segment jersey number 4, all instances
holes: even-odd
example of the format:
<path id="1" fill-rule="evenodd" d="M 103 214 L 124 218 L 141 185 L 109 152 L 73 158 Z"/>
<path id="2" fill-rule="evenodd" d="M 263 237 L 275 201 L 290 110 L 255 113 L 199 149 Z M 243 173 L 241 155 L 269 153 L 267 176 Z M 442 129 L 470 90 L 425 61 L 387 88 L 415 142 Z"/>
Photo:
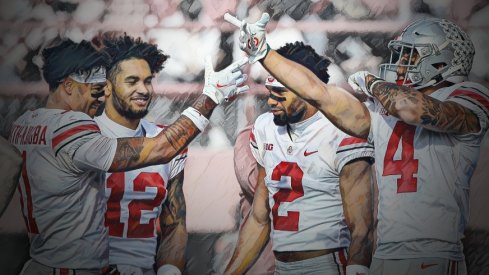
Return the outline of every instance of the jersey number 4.
<path id="1" fill-rule="evenodd" d="M 145 192 L 146 187 L 157 187 L 157 193 L 154 199 L 144 200 L 140 200 L 134 199 L 129 202 L 128 207 L 128 219 L 127 238 L 149 238 L 155 236 L 155 218 L 151 218 L 147 224 L 140 223 L 143 210 L 151 211 L 160 206 L 165 197 L 166 191 L 163 178 L 158 173 L 142 172 L 133 180 L 133 192 Z M 125 173 L 120 172 L 111 174 L 107 179 L 107 188 L 111 188 L 111 193 L 107 203 L 107 209 L 105 221 L 109 229 L 110 236 L 123 237 L 124 225 L 121 221 L 121 201 L 123 197 L 125 189 Z"/>
<path id="2" fill-rule="evenodd" d="M 303 172 L 301 168 L 296 163 L 290 162 L 280 162 L 274 169 L 270 178 L 275 181 L 280 181 L 283 176 L 288 176 L 291 180 L 291 189 L 281 189 L 273 195 L 274 200 L 274 204 L 272 208 L 273 224 L 274 230 L 291 231 L 298 231 L 298 226 L 300 213 L 297 211 L 287 211 L 287 216 L 278 216 L 278 208 L 282 202 L 291 202 L 305 195 L 302 184 Z"/>
<path id="3" fill-rule="evenodd" d="M 414 158 L 414 138 L 416 127 L 405 123 L 401 121 L 398 121 L 395 126 L 392 134 L 388 142 L 387 149 L 385 154 L 383 176 L 400 175 L 401 177 L 397 179 L 397 193 L 402 193 L 417 192 L 417 178 L 413 175 L 418 173 L 418 160 Z M 402 142 L 402 151 L 400 160 L 394 160 L 395 154 L 401 142 Z"/>

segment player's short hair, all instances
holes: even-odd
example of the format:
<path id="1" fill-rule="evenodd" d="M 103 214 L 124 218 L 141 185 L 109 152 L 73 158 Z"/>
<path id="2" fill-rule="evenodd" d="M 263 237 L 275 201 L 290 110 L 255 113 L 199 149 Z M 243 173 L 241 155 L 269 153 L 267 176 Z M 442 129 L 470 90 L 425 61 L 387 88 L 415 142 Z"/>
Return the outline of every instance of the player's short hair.
<path id="1" fill-rule="evenodd" d="M 54 91 L 58 87 L 62 80 L 72 73 L 76 73 L 88 71 L 95 67 L 107 67 L 110 62 L 110 57 L 106 54 L 97 50 L 90 42 L 84 40 L 79 43 L 77 43 L 69 39 L 63 39 L 57 38 L 51 42 L 49 46 L 42 51 L 43 64 L 42 69 L 43 76 L 46 82 L 48 83 L 50 91 Z"/>
<path id="2" fill-rule="evenodd" d="M 170 57 L 159 50 L 156 45 L 144 42 L 139 38 L 134 38 L 125 34 L 122 36 L 111 38 L 107 37 L 103 39 L 103 49 L 111 58 L 111 63 L 108 69 L 108 77 L 112 80 L 117 69 L 118 64 L 122 61 L 132 59 L 142 59 L 147 62 L 152 73 L 157 73 L 162 70 L 166 61 Z"/>
<path id="3" fill-rule="evenodd" d="M 328 83 L 329 80 L 328 67 L 330 65 L 331 61 L 325 57 L 321 56 L 310 46 L 306 45 L 302 42 L 297 41 L 293 43 L 288 43 L 276 50 L 276 52 L 286 58 L 302 65 L 312 71 L 319 79 L 325 83 Z"/>

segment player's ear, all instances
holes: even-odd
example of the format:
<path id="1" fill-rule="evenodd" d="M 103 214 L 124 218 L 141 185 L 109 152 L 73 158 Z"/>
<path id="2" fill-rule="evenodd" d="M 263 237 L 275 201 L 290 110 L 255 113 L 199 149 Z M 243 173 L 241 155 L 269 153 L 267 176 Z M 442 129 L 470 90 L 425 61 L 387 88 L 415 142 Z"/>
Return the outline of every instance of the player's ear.
<path id="1" fill-rule="evenodd" d="M 75 83 L 74 82 L 70 77 L 66 77 L 63 81 L 61 85 L 63 85 L 64 91 L 69 95 L 71 95 L 74 89 L 74 87 Z"/>
<path id="2" fill-rule="evenodd" d="M 105 93 L 105 98 L 108 98 L 112 93 L 113 89 L 113 85 L 111 81 L 109 80 L 107 80 L 106 83 L 106 85 L 104 89 Z"/>

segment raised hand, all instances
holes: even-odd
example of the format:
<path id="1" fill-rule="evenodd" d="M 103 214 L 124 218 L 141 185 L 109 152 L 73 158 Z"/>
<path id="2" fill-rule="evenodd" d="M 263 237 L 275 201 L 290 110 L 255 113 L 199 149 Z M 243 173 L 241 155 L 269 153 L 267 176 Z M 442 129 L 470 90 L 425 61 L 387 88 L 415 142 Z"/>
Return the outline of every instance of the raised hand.
<path id="1" fill-rule="evenodd" d="M 230 23 L 240 28 L 239 44 L 240 48 L 248 54 L 250 63 L 253 63 L 265 57 L 268 52 L 269 48 L 268 44 L 266 42 L 265 31 L 266 25 L 269 21 L 270 17 L 268 13 L 263 13 L 261 17 L 257 22 L 253 23 L 247 23 L 236 18 L 228 13 L 224 14 L 224 19 Z"/>
<path id="2" fill-rule="evenodd" d="M 225 99 L 227 101 L 239 94 L 240 94 L 250 89 L 248 85 L 243 85 L 247 78 L 247 75 L 242 73 L 242 67 L 247 63 L 247 59 L 245 58 L 235 62 L 219 72 L 215 72 L 212 63 L 210 56 L 207 56 L 205 60 L 205 85 L 202 93 L 208 96 L 218 104 L 222 103 Z"/>
<path id="3" fill-rule="evenodd" d="M 385 81 L 384 80 L 374 75 L 367 71 L 359 71 L 349 76 L 348 81 L 349 85 L 357 92 L 365 94 L 369 97 L 373 97 L 374 96 L 371 90 L 371 88 L 375 82 L 381 81 Z"/>

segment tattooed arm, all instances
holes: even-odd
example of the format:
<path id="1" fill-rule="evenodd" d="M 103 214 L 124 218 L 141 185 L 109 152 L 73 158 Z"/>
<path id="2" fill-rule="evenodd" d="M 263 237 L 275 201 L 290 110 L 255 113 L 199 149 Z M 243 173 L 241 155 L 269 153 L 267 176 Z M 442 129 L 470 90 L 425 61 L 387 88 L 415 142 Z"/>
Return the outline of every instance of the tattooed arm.
<path id="1" fill-rule="evenodd" d="M 409 87 L 403 86 L 398 86 L 394 83 L 380 81 L 371 87 L 371 92 L 380 102 L 384 107 L 388 113 L 411 125 L 419 125 L 425 128 L 435 131 L 457 134 L 474 133 L 480 131 L 480 125 L 477 117 L 473 112 L 457 103 L 448 101 L 443 102 L 424 94 Z M 370 74 L 367 78 L 367 88 L 376 80 Z"/>
<path id="2" fill-rule="evenodd" d="M 261 61 L 264 67 L 280 82 L 321 111 L 333 124 L 343 131 L 353 136 L 364 138 L 368 136 L 370 125 L 370 115 L 365 105 L 344 89 L 336 86 L 323 83 L 315 74 L 300 64 L 294 62 L 282 56 L 272 49 Z"/>
<path id="3" fill-rule="evenodd" d="M 351 233 L 351 242 L 348 253 L 348 260 L 347 265 L 362 265 L 368 267 L 371 261 L 373 248 L 373 232 L 374 228 L 373 217 L 372 192 L 372 171 L 370 163 L 365 159 L 357 159 L 350 162 L 344 166 L 340 173 L 340 190 L 342 198 L 345 219 Z"/>
<path id="4" fill-rule="evenodd" d="M 109 171 L 112 172 L 129 170 L 151 165 L 158 164 L 167 163 L 191 142 L 200 132 L 196 125 L 187 117 L 182 115 L 175 122 L 165 129 L 157 136 L 153 138 L 121 138 L 117 139 L 117 146 L 116 153 Z M 206 95 L 200 95 L 192 106 L 202 115 L 209 118 L 217 104 Z"/>
<path id="5" fill-rule="evenodd" d="M 183 187 L 184 171 L 182 170 L 179 174 L 170 180 L 169 184 L 167 199 L 163 205 L 160 217 L 161 239 L 156 258 L 157 267 L 167 264 L 175 266 L 183 273 L 185 266 L 185 252 L 188 236 L 186 226 L 186 208 L 185 199 L 183 191 Z"/>

